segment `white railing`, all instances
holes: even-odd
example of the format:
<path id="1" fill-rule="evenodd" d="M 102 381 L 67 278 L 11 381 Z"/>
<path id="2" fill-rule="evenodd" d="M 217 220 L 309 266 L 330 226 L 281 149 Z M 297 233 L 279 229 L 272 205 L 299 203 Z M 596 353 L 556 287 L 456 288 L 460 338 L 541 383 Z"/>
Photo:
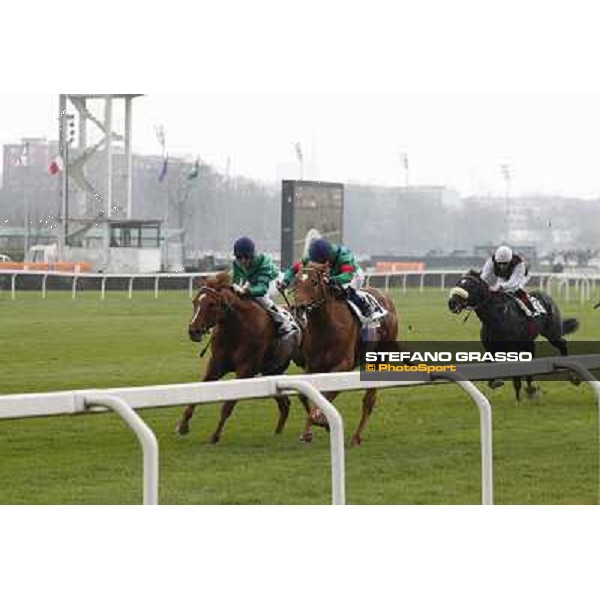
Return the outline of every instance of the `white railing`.
<path id="1" fill-rule="evenodd" d="M 3 275 L 10 279 L 10 291 L 12 300 L 17 298 L 17 281 L 21 278 L 41 277 L 40 291 L 43 298 L 47 295 L 49 278 L 66 278 L 71 280 L 69 285 L 73 299 L 77 298 L 79 281 L 98 280 L 100 299 L 106 298 L 107 284 L 112 280 L 127 280 L 128 298 L 132 298 L 136 281 L 151 280 L 154 297 L 159 298 L 161 281 L 172 279 L 182 280 L 189 296 L 193 296 L 194 282 L 198 277 L 215 275 L 215 272 L 130 274 L 82 273 L 73 273 L 44 271 L 0 270 L 0 279 Z M 365 272 L 365 285 L 378 282 L 387 292 L 391 288 L 401 288 L 405 294 L 408 287 L 418 287 L 422 293 L 428 278 L 439 278 L 439 287 L 443 290 L 454 285 L 455 281 L 464 274 L 465 270 L 428 270 L 422 271 L 387 272 Z M 551 293 L 555 287 L 559 297 L 570 303 L 572 292 L 575 298 L 579 293 L 579 300 L 583 304 L 591 300 L 600 279 L 600 274 L 555 273 L 537 272 L 530 275 L 537 283 L 536 287 Z"/>
<path id="2" fill-rule="evenodd" d="M 442 379 L 454 381 L 471 397 L 477 406 L 480 416 L 482 494 L 482 504 L 493 504 L 492 451 L 492 415 L 489 401 L 471 380 L 553 373 L 561 369 L 575 371 L 588 382 L 596 395 L 600 412 L 600 384 L 588 370 L 600 368 L 600 355 L 582 355 L 570 357 L 557 357 L 537 359 L 531 362 L 508 365 L 467 365 L 460 368 L 460 374 L 433 374 L 418 381 L 361 381 L 359 372 L 285 376 L 258 377 L 254 379 L 98 390 L 84 390 L 38 394 L 0 395 L 0 419 L 9 419 L 95 412 L 108 409 L 116 411 L 137 435 L 143 450 L 144 480 L 144 503 L 153 504 L 158 503 L 158 446 L 153 433 L 133 409 L 138 409 L 221 402 L 228 400 L 248 400 L 268 397 L 283 393 L 300 393 L 306 395 L 324 412 L 331 429 L 330 439 L 332 500 L 334 504 L 345 504 L 345 475 L 342 419 L 336 409 L 322 396 L 324 392 L 430 384 Z"/>

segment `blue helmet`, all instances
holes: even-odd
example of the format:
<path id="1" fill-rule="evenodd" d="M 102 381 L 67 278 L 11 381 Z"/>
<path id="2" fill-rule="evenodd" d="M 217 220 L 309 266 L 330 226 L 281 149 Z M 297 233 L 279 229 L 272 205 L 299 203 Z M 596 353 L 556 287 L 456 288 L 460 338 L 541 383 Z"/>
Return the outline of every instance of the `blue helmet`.
<path id="1" fill-rule="evenodd" d="M 246 237 L 242 237 L 235 241 L 234 248 L 234 254 L 236 258 L 253 258 L 255 254 L 255 247 L 254 243 L 250 238 Z"/>
<path id="2" fill-rule="evenodd" d="M 325 263 L 333 258 L 333 248 L 331 243 L 324 238 L 317 238 L 312 241 L 309 246 L 308 253 L 310 261 L 320 263 Z"/>

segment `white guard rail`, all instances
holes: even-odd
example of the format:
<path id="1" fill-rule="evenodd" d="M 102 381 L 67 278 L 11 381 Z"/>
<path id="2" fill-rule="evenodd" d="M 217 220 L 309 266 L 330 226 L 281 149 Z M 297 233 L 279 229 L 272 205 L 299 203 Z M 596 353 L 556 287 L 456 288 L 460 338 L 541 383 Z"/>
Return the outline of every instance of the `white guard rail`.
<path id="1" fill-rule="evenodd" d="M 193 294 L 194 280 L 202 276 L 212 276 L 215 272 L 181 273 L 128 274 L 82 273 L 22 270 L 0 270 L 0 279 L 3 275 L 10 278 L 11 299 L 16 299 L 17 291 L 17 279 L 27 277 L 41 277 L 40 291 L 43 298 L 47 295 L 49 278 L 72 278 L 70 285 L 72 298 L 77 299 L 78 283 L 83 280 L 99 280 L 99 298 L 104 300 L 106 296 L 107 281 L 118 279 L 128 281 L 127 286 L 128 298 L 132 298 L 136 280 L 152 280 L 154 297 L 159 298 L 161 280 L 177 279 L 186 281 L 185 288 L 191 298 Z M 554 287 L 559 296 L 568 302 L 578 294 L 581 303 L 589 302 L 596 291 L 596 286 L 600 279 L 600 274 L 555 273 L 540 272 L 530 274 L 536 287 L 551 293 Z M 452 286 L 460 276 L 464 274 L 464 270 L 429 270 L 423 271 L 388 272 L 365 272 L 365 285 L 377 282 L 387 291 L 392 287 L 400 287 L 405 294 L 408 287 L 417 287 L 422 292 L 429 278 L 439 278 L 440 290 Z"/>
<path id="2" fill-rule="evenodd" d="M 259 377 L 253 379 L 97 390 L 86 390 L 40 394 L 0 395 L 0 419 L 35 417 L 71 414 L 110 409 L 116 411 L 137 435 L 143 450 L 144 464 L 144 502 L 150 504 L 158 503 L 158 448 L 155 436 L 133 409 L 137 409 L 220 402 L 228 400 L 245 400 L 269 397 L 285 391 L 305 394 L 326 414 L 331 430 L 330 443 L 332 483 L 332 502 L 339 505 L 345 503 L 345 482 L 343 428 L 341 417 L 333 405 L 323 397 L 322 392 L 423 385 L 442 379 L 452 379 L 476 402 L 480 415 L 482 482 L 482 504 L 493 504 L 492 455 L 492 423 L 491 408 L 486 397 L 470 380 L 490 378 L 489 365 L 466 365 L 459 370 L 466 380 L 458 381 L 457 374 L 439 374 L 420 381 L 362 381 L 358 371 L 326 374 Z M 596 396 L 600 414 L 600 384 L 588 370 L 600 368 L 600 355 L 581 355 L 569 357 L 553 357 L 536 359 L 532 362 L 515 365 L 493 365 L 494 377 L 508 377 L 551 373 L 561 369 L 574 371 L 587 380 Z"/>

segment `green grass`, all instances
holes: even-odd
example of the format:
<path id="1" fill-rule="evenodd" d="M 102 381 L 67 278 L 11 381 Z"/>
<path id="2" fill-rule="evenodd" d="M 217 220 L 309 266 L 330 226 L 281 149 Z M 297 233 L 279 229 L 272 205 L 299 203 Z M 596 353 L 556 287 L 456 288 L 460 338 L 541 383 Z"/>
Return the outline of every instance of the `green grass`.
<path id="1" fill-rule="evenodd" d="M 197 381 L 207 361 L 198 358 L 198 346 L 188 340 L 185 329 L 192 309 L 186 292 L 167 292 L 155 300 L 151 293 L 137 292 L 131 301 L 124 292 L 110 292 L 103 303 L 94 292 L 83 292 L 73 301 L 68 293 L 50 292 L 44 301 L 38 293 L 20 292 L 14 302 L 6 291 L 0 293 L 0 394 L 162 384 Z M 240 402 L 226 428 L 221 443 L 214 447 L 205 443 L 217 420 L 219 405 L 197 407 L 189 437 L 179 438 L 172 431 L 182 409 L 153 409 L 140 412 L 159 438 L 161 470 L 161 503 L 321 504 L 330 502 L 329 447 L 327 435 L 319 429 L 311 446 L 297 442 L 305 417 L 300 405 L 294 401 L 286 430 L 281 436 L 272 436 L 277 414 L 275 402 Z M 361 504 L 475 504 L 480 502 L 480 450 L 478 413 L 469 399 L 452 385 L 385 390 L 369 423 L 360 449 L 346 449 L 347 502 Z M 591 391 L 584 384 L 577 389 L 564 382 L 544 382 L 542 398 L 516 405 L 510 385 L 495 391 L 483 388 L 493 405 L 495 502 L 509 504 L 593 504 L 599 501 L 598 411 Z M 141 456 L 135 437 L 114 414 L 0 421 L 0 503 L 119 503 L 141 502 Z M 479 326 L 475 317 L 464 323 L 445 309 L 445 293 L 430 288 L 421 294 L 415 289 L 395 296 L 404 340 L 477 339 Z M 571 339 L 600 339 L 600 314 L 589 306 L 562 303 L 563 314 L 580 318 L 582 327 Z M 344 418 L 347 439 L 359 420 L 360 393 L 345 393 L 335 402 Z"/>

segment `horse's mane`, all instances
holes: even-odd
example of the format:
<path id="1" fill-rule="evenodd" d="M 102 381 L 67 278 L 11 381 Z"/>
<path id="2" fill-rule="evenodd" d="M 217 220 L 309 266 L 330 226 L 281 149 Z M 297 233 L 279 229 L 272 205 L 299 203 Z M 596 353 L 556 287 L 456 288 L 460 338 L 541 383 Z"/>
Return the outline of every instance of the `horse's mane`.
<path id="1" fill-rule="evenodd" d="M 472 268 L 470 268 L 465 275 L 474 277 L 478 279 L 481 279 L 481 274 L 479 270 Z"/>
<path id="2" fill-rule="evenodd" d="M 218 291 L 231 286 L 231 277 L 229 271 L 223 271 L 218 273 L 212 277 L 204 277 L 200 278 L 199 282 L 201 286 L 209 287 Z"/>

